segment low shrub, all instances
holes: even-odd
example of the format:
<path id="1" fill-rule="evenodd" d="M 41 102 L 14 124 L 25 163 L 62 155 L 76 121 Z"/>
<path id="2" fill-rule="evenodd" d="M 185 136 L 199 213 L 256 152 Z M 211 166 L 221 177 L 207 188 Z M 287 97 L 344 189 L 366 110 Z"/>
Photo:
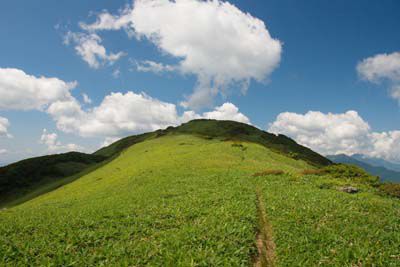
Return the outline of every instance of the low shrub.
<path id="1" fill-rule="evenodd" d="M 243 145 L 239 143 L 234 143 L 230 146 L 234 147 L 243 148 Z"/>
<path id="2" fill-rule="evenodd" d="M 318 185 L 318 188 L 321 189 L 331 189 L 332 188 L 332 184 L 328 183 L 322 183 Z"/>
<path id="3" fill-rule="evenodd" d="M 321 175 L 325 174 L 324 170 L 320 169 L 306 169 L 302 171 L 299 173 L 302 175 Z"/>
<path id="4" fill-rule="evenodd" d="M 347 179 L 354 180 L 358 182 L 365 183 L 373 185 L 378 185 L 379 183 L 379 178 L 380 177 L 371 175 L 368 173 L 363 169 L 359 167 L 354 165 L 340 164 L 332 164 L 334 165 L 327 166 L 321 169 L 324 173 L 324 174 L 328 175 L 333 178 L 342 179 Z"/>
<path id="5" fill-rule="evenodd" d="M 400 184 L 390 183 L 383 183 L 385 184 L 381 184 L 379 188 L 382 193 L 395 197 L 400 198 Z"/>
<path id="6" fill-rule="evenodd" d="M 270 175 L 283 175 L 285 172 L 281 170 L 264 170 L 266 171 L 258 172 L 253 174 L 253 177 L 258 177 Z"/>

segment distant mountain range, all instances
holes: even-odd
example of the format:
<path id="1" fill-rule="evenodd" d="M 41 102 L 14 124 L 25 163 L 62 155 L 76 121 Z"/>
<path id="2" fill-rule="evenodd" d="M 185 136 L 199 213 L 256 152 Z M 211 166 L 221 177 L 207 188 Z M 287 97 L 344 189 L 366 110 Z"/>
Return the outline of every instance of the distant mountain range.
<path id="1" fill-rule="evenodd" d="M 397 164 L 380 159 L 376 158 L 370 158 L 360 154 L 357 154 L 350 156 L 343 154 L 339 154 L 337 155 L 329 155 L 325 157 L 336 163 L 343 163 L 356 165 L 362 168 L 371 174 L 376 175 L 380 177 L 382 181 L 400 183 L 400 164 Z"/>
<path id="2" fill-rule="evenodd" d="M 352 157 L 358 160 L 366 163 L 373 166 L 379 167 L 383 167 L 390 170 L 398 172 L 400 172 L 400 164 L 393 163 L 379 158 L 374 158 L 368 157 L 364 155 L 360 154 L 354 154 Z"/>

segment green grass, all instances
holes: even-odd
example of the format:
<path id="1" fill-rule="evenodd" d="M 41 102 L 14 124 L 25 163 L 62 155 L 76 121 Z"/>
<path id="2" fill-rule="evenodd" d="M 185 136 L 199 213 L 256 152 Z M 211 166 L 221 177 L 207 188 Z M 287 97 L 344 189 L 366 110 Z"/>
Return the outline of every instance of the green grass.
<path id="1" fill-rule="evenodd" d="M 160 137 L 167 135 L 184 134 L 196 135 L 208 139 L 213 139 L 250 142 L 256 143 L 264 146 L 276 152 L 295 159 L 300 159 L 307 162 L 312 165 L 317 166 L 326 166 L 331 164 L 331 161 L 306 147 L 299 145 L 293 140 L 283 135 L 277 135 L 266 132 L 250 125 L 234 121 L 209 120 L 205 119 L 198 119 L 183 124 L 177 127 L 168 127 L 167 129 L 124 138 L 94 153 L 96 155 L 109 156 L 117 154 L 134 144 L 147 140 Z"/>
<path id="2" fill-rule="evenodd" d="M 27 263 L 38 265 L 67 265 L 73 263 L 80 265 L 104 264 L 109 265 L 162 265 L 187 266 L 193 264 L 204 266 L 245 266 L 250 264 L 252 256 L 255 252 L 254 241 L 257 223 L 254 187 L 252 180 L 245 178 L 257 170 L 280 167 L 291 173 L 308 165 L 301 161 L 296 161 L 270 151 L 257 144 L 245 143 L 242 148 L 235 146 L 233 142 L 223 142 L 216 140 L 207 140 L 190 136 L 168 136 L 138 144 L 130 148 L 110 163 L 64 187 L 1 213 L 0 218 L 0 258 L 6 264 Z"/>
<path id="3" fill-rule="evenodd" d="M 22 201 L 22 199 L 27 199 L 31 195 L 36 195 L 40 192 L 45 192 L 56 185 L 60 185 L 73 180 L 73 176 L 107 159 L 100 155 L 93 155 L 76 152 L 68 152 L 70 153 L 59 154 L 39 157 L 23 160 L 13 164 L 4 167 L 0 167 L 0 207 L 8 205 L 14 202 Z"/>
<path id="4" fill-rule="evenodd" d="M 400 206 L 397 199 L 379 195 L 376 188 L 372 187 L 367 180 L 335 177 L 335 173 L 300 176 L 300 171 L 316 169 L 302 160 L 289 157 L 256 143 L 199 138 L 192 135 L 169 134 L 158 138 L 151 138 L 130 147 L 113 160 L 69 184 L 10 209 L 0 211 L 0 265 L 17 266 L 31 265 L 38 266 L 94 266 L 251 266 L 257 251 L 255 241 L 258 228 L 258 219 L 256 190 L 261 190 L 264 197 L 267 215 L 273 227 L 278 266 L 313 265 L 350 266 L 361 261 L 367 266 L 372 262 L 379 266 L 395 266 L 399 263 L 398 246 L 400 242 Z M 361 193 L 352 195 L 337 191 L 336 187 L 349 184 L 361 188 Z M 342 174 L 349 173 L 339 167 Z"/>
<path id="5" fill-rule="evenodd" d="M 380 197 L 376 189 L 364 183 L 358 183 L 351 179 L 337 179 L 327 176 L 307 176 L 299 177 L 289 175 L 285 176 L 271 176 L 259 177 L 257 181 L 263 192 L 268 215 L 274 230 L 274 237 L 277 248 L 278 266 L 400 266 L 400 202 L 394 199 Z M 350 194 L 338 191 L 337 186 L 352 185 L 362 190 L 360 194 Z"/>
<path id="6" fill-rule="evenodd" d="M 314 166 L 324 166 L 332 164 L 329 160 L 314 152 L 309 149 L 298 144 L 285 136 L 271 134 L 258 129 L 250 125 L 232 121 L 200 120 L 195 120 L 176 127 L 170 127 L 166 129 L 127 137 L 99 150 L 92 154 L 88 154 L 73 152 L 63 154 L 51 155 L 28 159 L 0 168 L 0 207 L 9 207 L 12 205 L 18 204 L 71 182 L 100 165 L 104 164 L 116 157 L 123 151 L 133 145 L 146 141 L 169 135 L 179 135 L 186 134 L 195 135 L 207 139 L 212 139 L 250 142 L 262 145 L 273 151 L 294 159 L 300 159 L 305 161 Z"/>

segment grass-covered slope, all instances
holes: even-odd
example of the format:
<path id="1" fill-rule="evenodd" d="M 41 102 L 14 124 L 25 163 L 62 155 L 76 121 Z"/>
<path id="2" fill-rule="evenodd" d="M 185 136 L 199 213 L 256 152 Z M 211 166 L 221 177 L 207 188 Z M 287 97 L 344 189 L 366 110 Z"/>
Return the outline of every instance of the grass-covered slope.
<path id="1" fill-rule="evenodd" d="M 0 212 L 0 265 L 117 266 L 249 266 L 258 261 L 257 247 L 259 242 L 257 233 L 265 228 L 260 222 L 267 222 L 272 228 L 269 237 L 274 246 L 267 246 L 276 266 L 313 266 L 317 265 L 344 266 L 396 266 L 399 262 L 398 245 L 400 241 L 400 204 L 397 199 L 381 196 L 373 186 L 374 181 L 365 174 L 359 174 L 330 166 L 322 171 L 305 161 L 286 156 L 280 152 L 252 142 L 200 138 L 192 135 L 170 134 L 137 143 L 123 151 L 111 162 L 67 185 L 23 204 Z M 340 186 L 353 185 L 362 191 L 357 194 L 349 194 L 339 191 Z M 260 220 L 260 208 L 266 215 L 266 220 Z"/>
<path id="2" fill-rule="evenodd" d="M 197 136 L 208 139 L 247 141 L 260 144 L 274 151 L 295 159 L 301 159 L 315 166 L 320 166 L 329 165 L 331 162 L 327 159 L 305 147 L 299 145 L 292 140 L 282 135 L 277 136 L 260 130 L 252 126 L 238 122 L 228 121 L 204 120 L 195 120 L 177 127 L 170 127 L 166 129 L 127 137 L 99 150 L 93 154 L 73 153 L 61 154 L 29 159 L 4 167 L 0 167 L 0 207 L 13 205 L 28 200 L 41 194 L 50 191 L 74 180 L 86 172 L 90 171 L 96 167 L 101 160 L 104 164 L 131 146 L 142 142 L 167 135 L 173 135 L 188 134 Z"/>
<path id="3" fill-rule="evenodd" d="M 41 187 L 56 183 L 66 177 L 74 175 L 95 164 L 103 161 L 105 157 L 98 155 L 93 155 L 75 152 L 69 152 L 69 153 L 38 157 L 20 161 L 16 163 L 8 165 L 4 167 L 0 167 L 0 204 L 8 201 L 17 199 L 30 193 Z"/>
<path id="4" fill-rule="evenodd" d="M 295 159 L 300 159 L 316 166 L 325 166 L 332 163 L 330 160 L 313 151 L 306 147 L 299 145 L 293 140 L 283 135 L 277 135 L 266 132 L 247 124 L 233 121 L 226 121 L 214 120 L 201 119 L 188 122 L 176 127 L 170 127 L 164 130 L 160 130 L 150 133 L 124 138 L 107 147 L 101 149 L 95 153 L 97 155 L 110 156 L 118 153 L 124 149 L 132 145 L 151 138 L 155 138 L 166 135 L 177 134 L 190 134 L 209 139 L 215 138 L 221 140 L 232 140 L 252 142 L 262 145 L 274 151 Z"/>

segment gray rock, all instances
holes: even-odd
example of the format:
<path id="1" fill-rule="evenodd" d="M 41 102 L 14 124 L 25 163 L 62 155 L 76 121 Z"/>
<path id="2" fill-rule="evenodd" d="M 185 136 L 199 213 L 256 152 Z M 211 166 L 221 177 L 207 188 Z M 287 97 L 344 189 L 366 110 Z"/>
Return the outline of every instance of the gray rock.
<path id="1" fill-rule="evenodd" d="M 360 190 L 358 188 L 350 186 L 346 186 L 338 188 L 339 190 L 340 191 L 352 194 L 358 193 Z"/>

